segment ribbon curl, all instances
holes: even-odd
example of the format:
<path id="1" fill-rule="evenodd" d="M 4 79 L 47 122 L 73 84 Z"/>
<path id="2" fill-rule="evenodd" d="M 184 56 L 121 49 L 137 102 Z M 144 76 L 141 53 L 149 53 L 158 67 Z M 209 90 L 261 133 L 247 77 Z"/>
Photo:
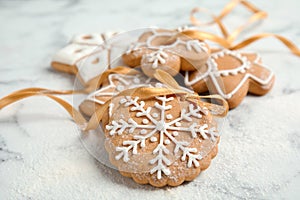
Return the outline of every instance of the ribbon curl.
<path id="1" fill-rule="evenodd" d="M 280 35 L 272 33 L 262 33 L 250 36 L 251 37 L 247 38 L 236 44 L 234 43 L 238 36 L 248 27 L 252 24 L 259 21 L 263 20 L 267 17 L 267 13 L 254 6 L 254 5 L 246 0 L 232 0 L 226 5 L 218 16 L 216 16 L 206 9 L 202 8 L 195 8 L 191 11 L 190 18 L 191 23 L 195 26 L 201 26 L 208 25 L 217 24 L 223 36 L 219 36 L 215 34 L 201 31 L 197 30 L 190 30 L 182 31 L 182 33 L 192 38 L 202 40 L 208 40 L 212 42 L 216 43 L 223 47 L 228 49 L 233 50 L 241 49 L 257 41 L 268 37 L 272 37 L 278 40 L 282 43 L 296 56 L 300 56 L 300 49 L 292 42 L 286 38 Z M 253 13 L 251 17 L 243 24 L 237 28 L 230 34 L 222 21 L 226 16 L 230 14 L 235 7 L 239 4 L 243 6 Z M 195 14 L 200 12 L 204 12 L 209 14 L 213 20 L 209 22 L 205 23 L 201 23 L 195 16 Z"/>

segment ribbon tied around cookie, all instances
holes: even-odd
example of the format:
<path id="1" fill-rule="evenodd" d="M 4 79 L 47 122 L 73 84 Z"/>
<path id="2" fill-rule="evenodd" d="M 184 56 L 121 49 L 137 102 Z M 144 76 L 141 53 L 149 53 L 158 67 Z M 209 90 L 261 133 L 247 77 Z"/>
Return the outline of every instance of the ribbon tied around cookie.
<path id="1" fill-rule="evenodd" d="M 163 95 L 182 95 L 185 100 L 196 103 L 196 104 L 204 99 L 213 99 L 217 101 L 217 103 L 204 102 L 205 105 L 212 114 L 217 117 L 223 117 L 227 115 L 228 109 L 228 105 L 226 101 L 221 96 L 217 95 L 200 96 L 195 93 L 191 93 L 181 89 L 180 87 L 173 77 L 166 72 L 158 69 L 155 74 L 155 77 L 160 81 L 168 86 L 168 88 L 150 88 L 144 87 L 124 90 L 117 95 L 111 98 L 122 96 L 138 96 L 141 100 L 146 99 L 152 98 L 156 96 Z M 30 97 L 35 96 L 44 96 L 49 98 L 53 100 L 63 107 L 70 115 L 72 117 L 76 124 L 78 124 L 81 129 L 85 131 L 91 130 L 95 130 L 98 126 L 109 106 L 111 99 L 104 104 L 103 106 L 96 110 L 88 122 L 81 113 L 77 110 L 69 103 L 54 95 L 66 95 L 77 94 L 86 92 L 87 91 L 65 90 L 60 91 L 41 88 L 28 88 L 26 89 L 20 90 L 12 93 L 0 99 L 0 110 L 9 105 L 20 100 Z M 110 71 L 102 74 L 97 82 L 96 81 L 97 85 L 101 84 L 101 80 L 110 73 L 116 72 L 113 70 Z M 117 71 L 126 71 L 123 67 L 119 67 Z"/>

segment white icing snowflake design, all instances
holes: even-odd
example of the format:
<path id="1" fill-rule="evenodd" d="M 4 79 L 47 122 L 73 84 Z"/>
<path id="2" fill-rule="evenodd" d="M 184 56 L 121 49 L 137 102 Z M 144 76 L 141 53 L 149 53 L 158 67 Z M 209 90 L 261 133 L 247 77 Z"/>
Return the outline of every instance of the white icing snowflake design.
<path id="1" fill-rule="evenodd" d="M 171 97 L 162 96 L 156 97 L 157 101 L 154 106 L 159 113 L 151 112 L 153 108 L 150 106 L 145 109 L 145 101 L 138 101 L 138 97 L 133 98 L 128 96 L 121 99 L 119 103 L 126 107 L 130 107 L 130 111 L 135 112 L 137 118 L 143 118 L 141 124 L 137 123 L 134 119 L 130 118 L 128 120 L 120 119 L 116 121 L 112 120 L 110 124 L 106 125 L 106 128 L 111 136 L 118 135 L 122 135 L 127 130 L 129 134 L 138 133 L 133 136 L 133 140 L 127 140 L 123 141 L 123 145 L 116 147 L 116 151 L 119 152 L 115 157 L 116 161 L 122 158 L 124 162 L 129 162 L 130 156 L 138 154 L 138 147 L 144 148 L 146 145 L 146 140 L 158 144 L 152 153 L 155 157 L 148 163 L 154 167 L 150 170 L 150 174 L 157 173 L 157 179 L 162 179 L 162 173 L 168 176 L 171 172 L 168 166 L 172 164 L 167 155 L 181 153 L 181 160 L 183 161 L 187 160 L 187 167 L 199 167 L 200 163 L 199 162 L 202 158 L 201 152 L 197 152 L 197 148 L 190 148 L 188 141 L 179 141 L 176 137 L 183 132 L 190 134 L 191 138 L 195 138 L 199 135 L 204 139 L 208 139 L 215 141 L 218 134 L 214 127 L 208 128 L 207 124 L 201 125 L 197 123 L 193 123 L 193 119 L 201 119 L 203 115 L 207 115 L 209 111 L 205 108 L 202 108 L 191 103 L 185 108 L 181 109 L 180 117 L 173 119 L 172 114 L 166 114 L 167 111 L 172 109 L 172 105 L 167 104 L 175 99 Z M 167 147 L 172 142 L 175 146 L 172 153 Z M 187 128 L 182 124 L 189 122 Z M 159 132 L 159 136 L 158 138 L 153 135 Z"/>
<path id="2" fill-rule="evenodd" d="M 167 57 L 168 59 L 168 54 L 161 49 L 158 50 L 153 52 L 149 54 L 147 54 L 145 55 L 148 62 L 152 63 L 152 67 L 153 69 L 157 68 L 159 63 L 161 64 L 165 64 L 166 62 Z"/>

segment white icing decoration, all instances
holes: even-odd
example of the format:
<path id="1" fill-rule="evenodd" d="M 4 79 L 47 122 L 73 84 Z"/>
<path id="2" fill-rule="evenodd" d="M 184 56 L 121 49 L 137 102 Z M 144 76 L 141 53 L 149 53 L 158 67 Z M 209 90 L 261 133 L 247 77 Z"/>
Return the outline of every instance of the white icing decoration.
<path id="1" fill-rule="evenodd" d="M 102 34 L 96 33 L 92 33 L 88 34 L 80 34 L 76 35 L 72 38 L 71 43 L 92 45 L 101 45 L 104 41 L 102 36 L 100 35 Z"/>
<path id="2" fill-rule="evenodd" d="M 185 76 L 185 83 L 187 86 L 191 86 L 195 84 L 201 80 L 203 80 L 209 77 L 212 81 L 219 95 L 226 99 L 230 99 L 243 85 L 247 80 L 249 78 L 250 78 L 258 82 L 259 84 L 264 85 L 268 85 L 273 77 L 273 73 L 270 69 L 270 73 L 269 75 L 266 79 L 262 79 L 252 74 L 248 73 L 247 74 L 247 70 L 251 68 L 251 63 L 246 59 L 248 58 L 244 57 L 239 53 L 235 51 L 223 50 L 222 51 L 212 54 L 210 59 L 207 62 L 207 71 L 191 80 L 189 80 L 189 73 L 190 72 L 186 71 Z M 236 75 L 239 73 L 246 73 L 241 82 L 237 85 L 238 86 L 228 93 L 225 93 L 222 89 L 217 80 L 217 77 L 221 75 L 222 76 Z M 215 60 L 216 59 L 220 57 L 226 56 L 229 55 L 241 61 L 242 65 L 236 68 L 227 70 L 218 70 L 218 66 Z M 259 64 L 258 62 L 260 58 L 258 56 L 253 63 L 254 63 L 263 67 L 267 69 L 268 69 L 265 65 Z"/>
<path id="3" fill-rule="evenodd" d="M 79 69 L 78 73 L 82 78 L 84 82 L 88 82 L 88 81 L 104 71 L 105 67 L 109 65 L 108 53 L 112 47 L 107 42 L 108 39 L 117 34 L 117 32 L 108 32 L 100 34 L 96 33 L 86 34 L 79 34 L 74 36 L 70 43 L 65 47 L 60 50 L 53 56 L 52 61 L 61 63 L 66 65 L 75 66 Z M 92 63 L 98 58 L 99 63 Z M 83 65 L 85 67 L 79 67 Z"/>
<path id="4" fill-rule="evenodd" d="M 154 113 L 151 115 L 155 118 L 159 117 L 158 116 L 158 113 Z"/>
<path id="5" fill-rule="evenodd" d="M 96 97 L 113 96 L 126 89 L 141 87 L 151 87 L 150 83 L 151 79 L 141 74 L 133 75 L 114 74 L 110 74 L 108 77 L 109 85 L 106 86 L 90 94 L 87 98 L 87 100 L 89 100 L 99 104 L 104 104 L 105 102 L 98 99 Z M 141 83 L 145 83 L 143 84 L 135 84 L 135 79 L 139 79 Z M 116 86 L 113 80 L 117 80 L 117 84 Z M 113 90 L 113 92 L 105 92 L 109 90 Z"/>
<path id="6" fill-rule="evenodd" d="M 167 138 L 164 142 L 164 144 L 168 145 L 169 144 L 172 142 L 168 139 Z"/>
<path id="7" fill-rule="evenodd" d="M 151 63 L 152 63 L 152 67 L 153 69 L 157 68 L 159 63 L 161 64 L 165 64 L 166 62 L 167 57 L 168 59 L 168 54 L 166 53 L 161 49 L 158 50 L 153 52 L 149 54 L 143 55 L 146 56 L 147 61 Z"/>
<path id="8" fill-rule="evenodd" d="M 108 77 L 109 85 L 103 87 L 88 95 L 87 100 L 103 105 L 102 104 L 106 103 L 103 101 L 98 99 L 97 97 L 113 96 L 126 89 L 136 88 L 143 87 L 153 87 L 153 85 L 151 82 L 151 78 L 147 77 L 142 74 L 132 75 L 112 74 L 111 73 Z M 166 86 L 160 83 L 154 83 L 155 88 L 162 88 Z M 194 92 L 184 87 L 181 87 L 181 89 L 186 91 L 190 93 Z M 154 118 L 158 117 L 158 113 L 153 113 Z M 116 86 L 113 80 L 117 80 L 117 84 Z M 113 92 L 108 92 L 106 91 L 113 90 Z M 135 83 L 137 82 L 141 83 L 139 84 Z"/>
<path id="9" fill-rule="evenodd" d="M 156 142 L 157 140 L 157 138 L 155 137 L 151 137 L 150 140 L 152 142 Z"/>
<path id="10" fill-rule="evenodd" d="M 148 124 L 149 122 L 149 120 L 145 119 L 142 120 L 143 124 Z"/>
<path id="11" fill-rule="evenodd" d="M 159 88 L 163 87 L 163 84 L 158 82 L 158 83 L 155 84 L 156 89 L 157 88 Z"/>
<path id="12" fill-rule="evenodd" d="M 56 53 L 53 58 L 52 61 L 61 63 L 69 65 L 74 65 L 77 61 L 90 54 L 95 50 L 96 50 L 97 46 L 93 46 L 80 44 L 70 44 L 68 45 Z"/>
<path id="13" fill-rule="evenodd" d="M 178 136 L 178 132 L 177 131 L 173 131 L 172 135 L 173 133 L 173 136 L 177 137 L 175 136 Z"/>
<path id="14" fill-rule="evenodd" d="M 109 105 L 109 117 L 113 116 L 112 115 L 112 113 L 114 105 L 115 104 L 111 103 Z"/>
<path id="15" fill-rule="evenodd" d="M 187 167 L 199 166 L 199 161 L 202 157 L 196 148 L 192 148 L 188 147 L 189 143 L 185 141 L 179 141 L 174 136 L 178 135 L 178 132 L 189 132 L 192 138 L 196 138 L 198 134 L 202 136 L 205 139 L 215 140 L 217 133 L 214 129 L 208 129 L 208 125 L 206 124 L 201 125 L 197 123 L 192 124 L 187 127 L 182 126 L 178 127 L 173 125 L 183 122 L 192 122 L 192 118 L 198 119 L 205 115 L 202 111 L 203 109 L 193 104 L 189 104 L 188 109 L 181 113 L 180 117 L 166 123 L 166 111 L 169 111 L 173 107 L 167 104 L 175 99 L 172 97 L 160 96 L 155 98 L 158 100 L 153 106 L 160 111 L 160 119 L 155 119 L 152 117 L 154 113 L 150 114 L 153 107 L 144 108 L 146 102 L 142 101 L 138 102 L 139 97 L 132 98 L 128 96 L 121 99 L 119 103 L 127 107 L 131 107 L 130 111 L 136 111 L 136 116 L 148 119 L 152 123 L 147 125 L 137 123 L 134 119 L 131 118 L 127 121 L 120 119 L 116 121 L 114 120 L 106 126 L 106 128 L 111 136 L 116 134 L 121 135 L 127 130 L 129 134 L 133 134 L 136 129 L 147 130 L 147 133 L 139 134 L 133 136 L 133 140 L 124 141 L 122 146 L 116 147 L 116 151 L 121 153 L 114 157 L 118 160 L 122 158 L 124 162 L 128 162 L 130 160 L 129 156 L 129 152 L 132 151 L 132 154 L 137 154 L 137 149 L 139 145 L 143 149 L 146 143 L 145 142 L 148 138 L 152 142 L 159 141 L 152 153 L 156 156 L 148 163 L 155 166 L 150 170 L 150 174 L 157 173 L 157 178 L 161 180 L 162 173 L 168 176 L 172 173 L 168 167 L 172 164 L 167 155 L 171 153 L 165 145 L 172 143 L 174 144 L 173 154 L 177 154 L 180 150 L 182 153 L 181 160 L 185 161 L 187 158 Z M 159 134 L 159 139 L 153 135 L 155 134 Z"/>
<path id="16" fill-rule="evenodd" d="M 142 47 L 146 47 L 152 49 L 159 49 L 163 50 L 173 48 L 180 44 L 185 45 L 188 51 L 194 51 L 198 53 L 204 51 L 204 52 L 208 52 L 208 49 L 205 43 L 197 40 L 190 40 L 186 41 L 182 40 L 179 38 L 177 36 L 178 32 L 159 32 L 153 29 L 151 31 L 152 35 L 148 37 L 146 41 L 144 42 L 139 42 L 133 43 L 131 44 L 126 52 L 127 55 L 133 51 L 135 51 Z M 176 41 L 171 44 L 167 45 L 162 45 L 156 46 L 152 45 L 152 41 L 158 37 L 167 37 L 171 38 L 173 37 L 177 37 L 177 38 Z"/>
<path id="17" fill-rule="evenodd" d="M 167 116 L 166 114 L 166 119 L 172 119 L 174 117 L 170 114 L 168 114 Z"/>
<path id="18" fill-rule="evenodd" d="M 198 53 L 202 52 L 203 51 L 207 52 L 208 50 L 207 45 L 206 47 L 205 43 L 201 42 L 198 40 L 190 40 L 186 42 L 186 46 L 188 51 L 192 51 L 193 49 Z"/>

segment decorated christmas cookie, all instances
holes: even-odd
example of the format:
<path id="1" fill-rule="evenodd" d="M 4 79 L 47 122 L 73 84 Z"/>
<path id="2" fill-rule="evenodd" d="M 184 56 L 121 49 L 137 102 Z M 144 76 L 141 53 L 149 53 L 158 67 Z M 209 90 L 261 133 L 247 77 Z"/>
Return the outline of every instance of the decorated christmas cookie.
<path id="1" fill-rule="evenodd" d="M 206 108 L 204 104 L 186 100 L 180 95 L 160 95 L 142 100 L 137 96 L 121 96 L 114 98 L 110 104 L 108 120 L 103 120 L 103 127 L 105 131 L 106 141 L 105 145 L 110 157 L 111 163 L 117 167 L 122 175 L 133 178 L 134 181 L 141 184 L 150 184 L 157 187 L 161 187 L 166 185 L 175 186 L 179 185 L 185 181 L 191 181 L 210 165 L 211 159 L 215 157 L 217 153 L 217 145 L 219 138 L 217 128 L 210 111 Z"/>
<path id="2" fill-rule="evenodd" d="M 78 78 L 84 85 L 93 78 L 101 73 L 110 63 L 111 45 L 107 43 L 108 39 L 117 34 L 116 32 L 108 32 L 100 34 L 96 33 L 90 34 L 82 34 L 74 36 L 70 43 L 65 47 L 58 51 L 53 57 L 51 65 L 54 69 L 65 72 L 73 74 L 78 74 Z"/>
<path id="3" fill-rule="evenodd" d="M 94 113 L 96 109 L 98 109 L 110 99 L 114 96 L 126 89 L 141 87 L 146 86 L 151 86 L 150 81 L 151 83 L 151 78 L 147 77 L 141 73 L 136 74 L 132 75 L 126 74 L 119 74 L 115 73 L 117 74 L 110 74 L 102 85 L 99 89 L 92 93 L 81 103 L 79 107 L 82 112 L 87 115 L 90 116 Z"/>
<path id="4" fill-rule="evenodd" d="M 124 63 L 132 67 L 140 66 L 146 75 L 153 77 L 154 70 L 158 68 L 167 71 L 172 75 L 176 75 L 180 70 L 184 70 L 191 71 L 198 67 L 202 66 L 207 60 L 210 53 L 210 50 L 207 44 L 202 41 L 190 38 L 184 35 L 179 31 L 158 29 L 156 30 L 154 29 L 141 35 L 137 42 L 133 43 L 129 48 L 127 52 L 122 56 Z"/>
<path id="5" fill-rule="evenodd" d="M 206 64 L 200 70 L 192 72 L 185 72 L 185 84 L 188 86 L 192 86 L 195 91 L 200 93 L 209 91 L 212 93 L 217 93 L 227 100 L 231 109 L 239 105 L 248 92 L 257 95 L 264 95 L 272 88 L 275 78 L 273 73 L 261 63 L 260 57 L 254 53 L 241 53 L 237 51 L 224 50 L 213 52 Z"/>

